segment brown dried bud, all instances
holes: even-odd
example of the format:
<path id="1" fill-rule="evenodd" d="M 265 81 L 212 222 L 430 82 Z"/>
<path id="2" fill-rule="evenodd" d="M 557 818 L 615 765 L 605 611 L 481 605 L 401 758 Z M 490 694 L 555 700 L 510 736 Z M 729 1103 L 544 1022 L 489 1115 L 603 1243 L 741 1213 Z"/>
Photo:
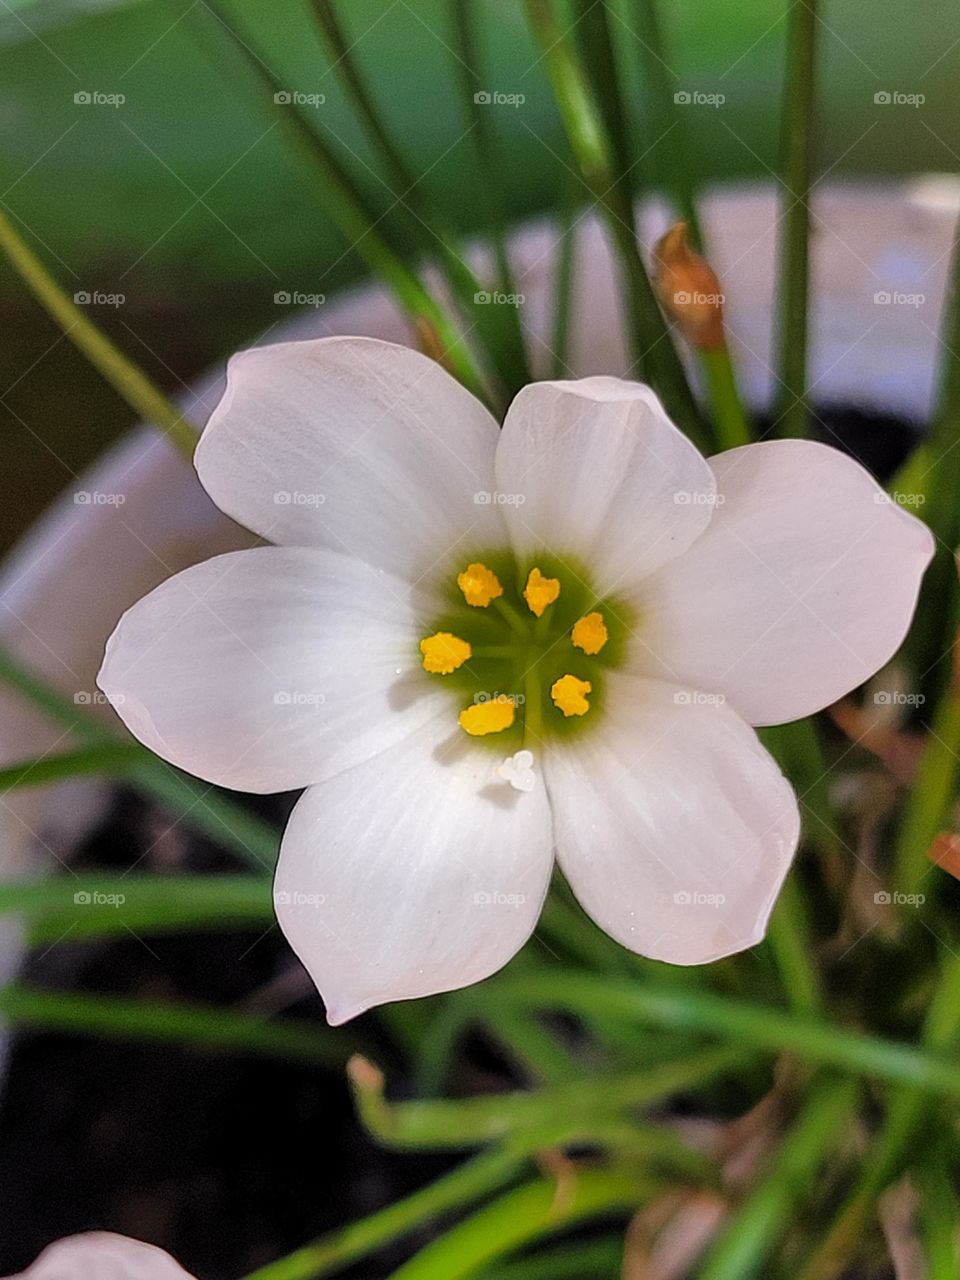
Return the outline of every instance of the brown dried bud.
<path id="1" fill-rule="evenodd" d="M 687 236 L 687 223 L 677 222 L 658 242 L 654 251 L 656 270 L 654 284 L 661 304 L 669 317 L 677 323 L 688 342 L 698 350 L 711 350 L 723 347 L 725 343 L 722 314 L 724 299 L 717 276 L 705 259 L 690 246 Z"/>

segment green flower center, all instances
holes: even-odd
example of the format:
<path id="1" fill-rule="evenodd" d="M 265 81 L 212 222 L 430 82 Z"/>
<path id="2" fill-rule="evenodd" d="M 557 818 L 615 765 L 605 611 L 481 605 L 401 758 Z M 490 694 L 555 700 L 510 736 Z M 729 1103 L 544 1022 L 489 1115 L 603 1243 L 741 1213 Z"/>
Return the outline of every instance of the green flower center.
<path id="1" fill-rule="evenodd" d="M 447 585 L 448 605 L 419 643 L 421 666 L 432 680 L 441 681 L 457 699 L 459 726 L 469 735 L 488 742 L 499 751 L 534 748 L 549 738 L 582 732 L 601 718 L 607 672 L 622 665 L 633 620 L 633 611 L 615 596 L 598 597 L 581 565 L 567 558 L 540 555 L 528 563 L 519 563 L 512 554 L 499 552 L 472 557 Z"/>

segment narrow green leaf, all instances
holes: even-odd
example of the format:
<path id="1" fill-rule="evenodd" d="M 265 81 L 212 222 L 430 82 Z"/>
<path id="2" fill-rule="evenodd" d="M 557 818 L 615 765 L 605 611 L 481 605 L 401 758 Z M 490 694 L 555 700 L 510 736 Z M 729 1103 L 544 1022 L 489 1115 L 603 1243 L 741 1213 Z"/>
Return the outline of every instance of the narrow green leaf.
<path id="1" fill-rule="evenodd" d="M 79 993 L 57 993 L 16 985 L 0 988 L 0 1015 L 16 1025 L 110 1039 L 131 1040 L 180 1045 L 204 1052 L 238 1052 L 315 1064 L 342 1063 L 346 1055 L 346 1038 L 336 1030 L 317 1030 L 289 1021 L 277 1022 L 252 1014 L 180 1004 L 155 1004 L 145 1000 Z"/>
<path id="2" fill-rule="evenodd" d="M 188 460 L 192 459 L 199 434 L 171 402 L 158 390 L 138 366 L 122 353 L 91 320 L 88 313 L 70 298 L 20 235 L 4 212 L 0 209 L 0 248 L 35 297 L 70 340 L 137 415 L 156 427 Z"/>

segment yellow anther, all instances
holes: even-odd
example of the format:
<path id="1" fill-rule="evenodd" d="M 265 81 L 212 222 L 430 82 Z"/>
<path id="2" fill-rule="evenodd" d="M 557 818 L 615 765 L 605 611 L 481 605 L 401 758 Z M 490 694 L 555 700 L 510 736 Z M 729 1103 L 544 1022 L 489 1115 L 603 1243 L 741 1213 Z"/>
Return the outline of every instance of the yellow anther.
<path id="1" fill-rule="evenodd" d="M 589 655 L 596 655 L 608 641 L 608 631 L 601 612 L 591 612 L 577 621 L 573 628 L 571 637 L 573 645 Z"/>
<path id="2" fill-rule="evenodd" d="M 423 656 L 423 667 L 425 671 L 444 675 L 452 673 L 471 657 L 472 651 L 469 643 L 448 632 L 439 632 L 420 641 L 420 650 Z"/>
<path id="3" fill-rule="evenodd" d="M 593 690 L 591 682 L 582 680 L 570 674 L 566 674 L 557 680 L 551 687 L 551 699 L 565 717 L 585 715 L 591 707 L 586 696 Z"/>
<path id="4" fill-rule="evenodd" d="M 467 604 L 479 607 L 487 607 L 491 601 L 503 594 L 503 588 L 495 573 L 481 563 L 476 562 L 468 565 L 466 569 L 457 576 L 457 583 L 465 598 Z"/>
<path id="5" fill-rule="evenodd" d="M 560 593 L 560 583 L 558 579 L 544 577 L 539 568 L 535 567 L 530 571 L 523 594 L 529 608 L 538 618 L 542 616 L 546 608 L 556 600 Z"/>
<path id="6" fill-rule="evenodd" d="M 500 732 L 510 727 L 515 720 L 515 704 L 511 699 L 502 696 L 476 703 L 460 712 L 459 723 L 464 730 L 472 736 L 482 736 L 487 734 Z"/>

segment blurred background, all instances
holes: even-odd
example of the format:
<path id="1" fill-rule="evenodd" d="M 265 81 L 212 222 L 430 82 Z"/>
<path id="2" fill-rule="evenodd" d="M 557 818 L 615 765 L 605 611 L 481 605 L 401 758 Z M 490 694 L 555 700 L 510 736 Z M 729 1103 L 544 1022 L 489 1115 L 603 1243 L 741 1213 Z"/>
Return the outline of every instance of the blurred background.
<path id="1" fill-rule="evenodd" d="M 320 321 L 338 291 L 363 277 L 365 263 L 326 214 L 321 192 L 276 111 L 263 111 L 243 49 L 302 110 L 317 136 L 336 140 L 394 242 L 416 252 L 401 192 L 390 187 L 338 79 L 339 61 L 321 37 L 311 0 L 227 0 L 217 11 L 204 0 L 0 0 L 0 207 L 60 282 L 112 340 L 174 398 L 234 350 L 295 316 L 303 298 Z M 322 1048 L 221 1055 L 182 1046 L 20 1030 L 11 1048 L 0 1116 L 0 1275 L 25 1267 L 52 1238 L 102 1226 L 161 1243 L 204 1280 L 231 1280 L 325 1231 L 389 1203 L 452 1166 L 448 1154 L 395 1154 L 376 1146 L 354 1118 L 343 1073 L 350 1052 L 365 1051 L 406 1093 L 482 1094 L 536 1081 L 516 1043 L 482 1034 L 465 1036 L 452 1082 L 445 1075 L 443 1013 L 418 1001 L 322 1035 Z M 863 182 L 960 171 L 960 12 L 928 0 L 903 8 L 841 0 L 824 8 L 818 95 L 817 172 Z M 134 422 L 132 414 L 0 261 L 0 549 L 8 551 L 35 518 Z M 768 182 L 778 166 L 786 7 L 773 0 L 676 0 L 661 7 L 669 66 L 662 67 L 683 114 L 687 164 L 703 185 Z M 466 238 L 491 224 L 456 64 L 450 0 L 350 0 L 338 7 L 352 54 L 406 159 Z M 40 988 L 227 1006 L 268 1016 L 292 1013 L 305 1028 L 323 1028 L 320 1004 L 274 927 L 262 921 L 209 935 L 119 936 L 87 946 L 52 930 L 27 958 L 21 980 Z M 577 204 L 568 149 L 541 58 L 518 0 L 478 0 L 477 91 L 495 97 L 489 118 L 502 155 L 502 199 L 512 223 Z M 59 837 L 42 828 L 48 852 L 81 871 L 217 874 L 241 865 L 222 842 L 169 822 L 169 811 L 142 790 L 109 787 L 71 799 Z M 670 125 L 641 68 L 635 7 L 621 0 L 617 51 L 637 138 L 660 137 Z M 767 1065 L 752 1063 L 721 1088 L 708 1081 L 696 1100 L 719 1122 L 743 1114 L 772 1083 Z M 769 956 L 761 948 L 739 969 L 716 965 L 707 979 L 722 990 L 776 995 Z M 688 1047 L 683 1036 L 668 1033 L 614 1045 L 628 1064 Z M 669 182 L 670 148 L 659 146 L 640 156 L 637 185 L 653 191 Z M 612 973 L 636 974 L 632 958 L 593 930 L 590 961 Z M 349 1274 L 374 1280 L 430 1236 L 426 1229 Z M 857 439 L 877 471 L 891 472 L 908 447 L 902 440 L 881 457 L 871 421 Z M 292 798 L 244 801 L 246 814 L 278 831 Z M 562 1274 L 589 1279 L 617 1273 L 600 1231 L 595 1259 Z M 528 947 L 529 963 L 554 962 L 549 919 Z M 21 750 L 4 743 L 12 760 L 39 750 L 25 728 Z M 577 1030 L 563 1023 L 556 1039 L 577 1049 Z M 592 1246 L 592 1230 L 577 1238 L 583 1260 Z M 47 627 L 62 606 L 49 600 Z"/>
<path id="2" fill-rule="evenodd" d="M 326 215 L 283 130 L 251 101 L 250 81 L 204 0 L 5 0 L 0 7 L 0 202 L 67 289 L 113 300 L 91 304 L 97 322 L 167 390 L 174 392 L 214 361 L 292 312 L 276 295 L 331 294 L 362 273 L 362 263 Z M 819 82 L 818 167 L 834 177 L 956 171 L 960 163 L 956 86 L 960 57 L 960 14 L 931 0 L 901 8 L 843 0 L 825 11 Z M 131 420 L 128 412 L 0 264 L 0 425 L 0 462 L 9 498 L 0 509 L 0 541 L 4 546 Z M 763 179 L 777 163 L 786 10 L 772 0 L 678 0 L 662 11 L 675 91 L 723 96 L 723 110 L 694 106 L 684 119 L 693 168 L 706 182 Z M 405 153 L 465 232 L 481 229 L 485 207 L 451 48 L 451 6 L 444 0 L 352 0 L 340 13 L 356 58 Z M 491 91 L 523 97 L 522 105 L 497 105 L 494 119 L 504 161 L 503 197 L 516 220 L 554 206 L 569 184 L 562 130 L 521 6 L 513 0 L 482 0 L 478 55 Z M 306 0 L 231 0 L 225 12 L 287 91 L 323 100 L 305 108 L 318 133 L 334 135 L 355 156 L 357 173 L 388 222 L 396 218 L 396 195 L 385 188 Z M 637 65 L 636 13 L 624 2 L 621 55 L 634 92 L 627 100 L 644 137 L 663 132 Z M 646 181 L 656 183 L 669 151 L 656 147 L 639 166 Z M 924 95 L 923 109 L 891 100 L 878 112 L 876 96 Z"/>

